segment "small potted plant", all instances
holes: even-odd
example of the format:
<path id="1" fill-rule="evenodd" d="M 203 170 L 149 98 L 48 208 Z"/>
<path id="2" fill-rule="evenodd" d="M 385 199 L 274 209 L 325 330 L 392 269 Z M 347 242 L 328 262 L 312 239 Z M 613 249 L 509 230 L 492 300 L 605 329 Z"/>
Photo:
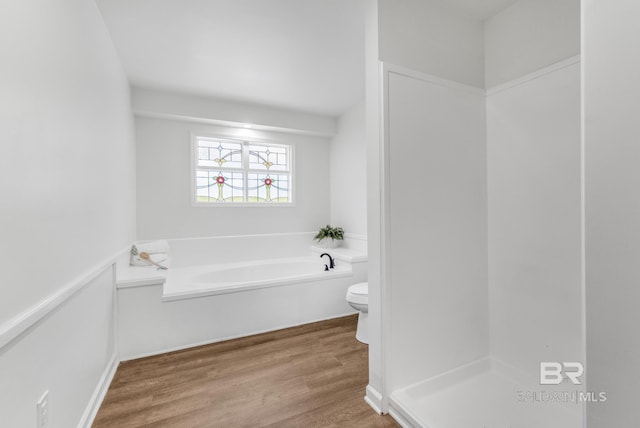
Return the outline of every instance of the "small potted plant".
<path id="1" fill-rule="evenodd" d="M 318 242 L 318 246 L 325 248 L 335 248 L 339 246 L 344 238 L 344 230 L 340 227 L 334 227 L 327 225 L 328 226 L 319 229 L 319 231 L 313 239 Z"/>

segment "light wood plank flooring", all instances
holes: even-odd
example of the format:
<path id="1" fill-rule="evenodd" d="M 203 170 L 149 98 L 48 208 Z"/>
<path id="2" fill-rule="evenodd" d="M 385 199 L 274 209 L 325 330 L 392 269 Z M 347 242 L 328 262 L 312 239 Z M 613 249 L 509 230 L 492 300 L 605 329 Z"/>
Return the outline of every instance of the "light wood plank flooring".
<path id="1" fill-rule="evenodd" d="M 398 427 L 390 416 L 379 416 L 362 400 L 368 380 L 367 346 L 355 340 L 356 315 L 307 325 L 121 363 L 94 423 L 94 428 L 113 427 L 306 427 Z"/>

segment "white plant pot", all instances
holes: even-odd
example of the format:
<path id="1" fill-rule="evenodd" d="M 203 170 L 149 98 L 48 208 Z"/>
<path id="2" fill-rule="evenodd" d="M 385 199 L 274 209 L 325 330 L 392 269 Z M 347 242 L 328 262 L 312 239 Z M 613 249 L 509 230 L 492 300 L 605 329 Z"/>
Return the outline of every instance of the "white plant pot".
<path id="1" fill-rule="evenodd" d="M 326 238 L 319 241 L 318 240 L 316 246 L 323 248 L 331 249 L 339 247 L 342 243 L 342 240 L 339 240 L 329 239 Z"/>

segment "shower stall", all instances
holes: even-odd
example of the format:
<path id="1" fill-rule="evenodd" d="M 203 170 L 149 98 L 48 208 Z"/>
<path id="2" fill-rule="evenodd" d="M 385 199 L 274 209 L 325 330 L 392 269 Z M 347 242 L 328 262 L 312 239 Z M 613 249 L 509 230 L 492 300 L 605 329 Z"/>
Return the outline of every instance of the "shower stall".
<path id="1" fill-rule="evenodd" d="M 531 31 L 546 30 L 549 18 L 557 19 L 558 10 L 532 12 L 532 8 L 554 3 L 521 0 L 482 22 L 485 87 L 395 64 L 382 53 L 381 84 L 381 231 L 380 310 L 382 374 L 389 412 L 405 426 L 437 428 L 582 428 L 585 401 L 592 398 L 581 383 L 585 358 L 584 321 L 583 229 L 579 1 L 562 1 L 567 7 L 561 13 L 576 12 L 562 32 L 569 40 L 554 40 L 556 44 L 575 47 L 574 51 L 558 49 L 554 58 L 535 44 L 523 43 L 523 20 L 527 20 Z"/>

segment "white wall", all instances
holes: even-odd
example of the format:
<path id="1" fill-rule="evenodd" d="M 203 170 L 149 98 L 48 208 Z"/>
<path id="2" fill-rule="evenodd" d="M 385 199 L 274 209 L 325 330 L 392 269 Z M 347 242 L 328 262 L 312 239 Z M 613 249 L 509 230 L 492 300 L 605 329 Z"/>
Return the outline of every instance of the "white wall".
<path id="1" fill-rule="evenodd" d="M 137 239 L 176 238 L 313 231 L 330 222 L 329 139 L 326 138 L 211 125 L 192 122 L 136 117 L 137 175 Z M 295 145 L 294 186 L 294 206 L 237 207 L 201 206 L 193 207 L 191 203 L 191 133 L 206 135 L 234 137 L 254 137 Z"/>
<path id="2" fill-rule="evenodd" d="M 637 426 L 640 415 L 637 393 L 638 389 L 640 349 L 639 323 L 640 277 L 640 230 L 638 223 L 640 212 L 640 152 L 638 118 L 640 94 L 640 53 L 635 46 L 639 36 L 638 25 L 640 3 L 633 1 L 609 1 L 583 0 L 583 19 L 585 137 L 586 235 L 586 299 L 587 387 L 589 391 L 607 392 L 607 402 L 588 404 L 588 428 L 621 427 Z"/>
<path id="3" fill-rule="evenodd" d="M 580 0 L 521 0 L 485 21 L 485 37 L 486 87 L 489 88 L 533 72 L 569 57 L 579 54 L 580 50 Z"/>
<path id="4" fill-rule="evenodd" d="M 489 277 L 491 352 L 493 357 L 537 379 L 540 361 L 583 361 L 582 348 L 580 150 L 580 65 L 575 64 L 489 95 L 487 99 L 487 119 L 489 247 Z"/>
<path id="5" fill-rule="evenodd" d="M 364 102 L 360 102 L 347 111 L 340 117 L 336 136 L 331 140 L 330 151 L 330 176 L 331 220 L 332 224 L 343 227 L 346 233 L 351 233 L 363 236 L 367 235 L 367 187 L 366 164 L 365 125 L 365 109 Z"/>
<path id="6" fill-rule="evenodd" d="M 389 288 L 385 303 L 390 309 L 390 329 L 386 352 L 390 359 L 387 373 L 390 392 L 486 356 L 489 350 L 487 279 L 485 97 L 483 91 L 449 82 L 433 82 L 427 78 L 407 76 L 392 70 L 389 74 L 385 125 L 387 129 L 386 180 L 387 228 L 385 234 L 385 287 Z"/>
<path id="7" fill-rule="evenodd" d="M 134 151 L 128 85 L 100 16 L 92 1 L 68 0 L 54 6 L 30 0 L 3 6 L 0 17 L 3 34 L 0 44 L 3 65 L 0 69 L 0 134 L 4 143 L 0 146 L 0 235 L 2 239 L 0 259 L 4 260 L 2 294 L 0 301 L 0 324 L 48 296 L 95 264 L 128 244 L 134 237 Z"/>
<path id="8" fill-rule="evenodd" d="M 132 102 L 134 113 L 139 116 L 179 119 L 227 126 L 248 123 L 257 128 L 283 132 L 292 132 L 311 135 L 326 136 L 333 136 L 336 131 L 337 121 L 334 117 L 284 109 L 268 106 L 215 98 L 181 94 L 170 92 L 136 87 L 132 88 Z"/>
<path id="9" fill-rule="evenodd" d="M 382 261 L 381 250 L 381 215 L 382 211 L 381 200 L 381 115 L 380 88 L 381 77 L 379 59 L 379 29 L 378 0 L 367 0 L 366 5 L 365 30 L 365 130 L 366 152 L 367 202 L 367 239 L 369 299 L 369 383 L 367 387 L 366 399 L 372 407 L 378 411 L 387 411 L 387 396 L 384 369 L 383 346 L 383 326 L 381 276 Z"/>
<path id="10" fill-rule="evenodd" d="M 89 272 L 102 271 L 112 257 L 135 238 L 135 201 L 134 148 L 128 84 L 98 10 L 92 0 L 63 0 L 53 3 L 31 0 L 18 2 L 3 2 L 0 8 L 0 58 L 0 140 L 0 258 L 4 277 L 0 287 L 0 394 L 2 425 L 19 427 L 35 426 L 35 402 L 47 388 L 50 392 L 50 427 L 69 427 L 77 424 L 114 350 L 112 335 L 112 301 L 110 269 L 91 282 L 82 278 Z M 68 300 L 68 293 L 83 288 Z M 41 318 L 34 327 L 30 324 Z"/>
<path id="11" fill-rule="evenodd" d="M 482 22 L 469 16 L 461 14 L 443 4 L 432 0 L 379 0 L 379 50 L 380 60 L 407 67 L 414 70 L 478 87 L 484 87 L 484 51 L 483 42 L 484 36 Z"/>

